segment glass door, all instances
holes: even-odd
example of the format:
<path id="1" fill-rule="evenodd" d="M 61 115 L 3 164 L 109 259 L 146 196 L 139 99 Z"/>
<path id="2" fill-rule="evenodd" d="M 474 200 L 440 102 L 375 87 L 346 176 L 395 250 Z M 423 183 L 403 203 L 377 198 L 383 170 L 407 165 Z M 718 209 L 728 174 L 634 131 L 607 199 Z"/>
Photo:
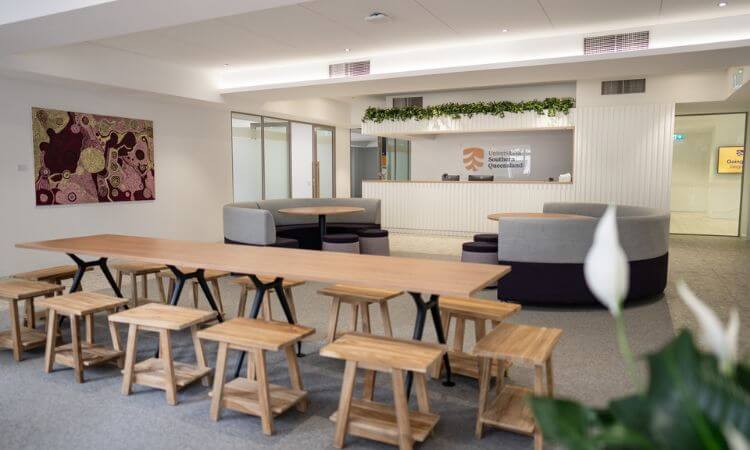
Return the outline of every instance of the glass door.
<path id="1" fill-rule="evenodd" d="M 676 116 L 675 123 L 671 201 L 671 219 L 670 232 L 680 234 L 739 236 L 740 216 L 745 150 L 746 113 L 732 113 Z"/>
<path id="2" fill-rule="evenodd" d="M 314 196 L 320 198 L 331 198 L 335 196 L 334 181 L 334 162 L 335 154 L 334 145 L 335 133 L 333 128 L 320 126 L 313 126 L 314 162 L 313 179 L 314 177 Z"/>
<path id="3" fill-rule="evenodd" d="M 385 179 L 387 180 L 406 181 L 410 179 L 410 141 L 406 140 L 390 138 L 382 138 L 382 144 L 385 149 L 385 170 L 386 168 Z"/>
<path id="4" fill-rule="evenodd" d="M 258 116 L 234 113 L 231 118 L 232 130 L 233 176 L 234 201 L 238 202 L 255 201 L 263 199 L 263 160 L 262 137 L 262 118 Z"/>
<path id="5" fill-rule="evenodd" d="M 264 176 L 265 199 L 272 199 L 289 198 L 291 189 L 290 184 L 290 124 L 288 121 L 264 117 L 263 119 Z"/>

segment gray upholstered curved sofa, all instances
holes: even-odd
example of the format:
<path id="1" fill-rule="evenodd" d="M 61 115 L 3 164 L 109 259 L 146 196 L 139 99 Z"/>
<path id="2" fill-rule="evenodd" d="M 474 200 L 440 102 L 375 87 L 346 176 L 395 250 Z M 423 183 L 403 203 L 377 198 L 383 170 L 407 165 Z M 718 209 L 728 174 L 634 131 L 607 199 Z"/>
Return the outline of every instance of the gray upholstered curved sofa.
<path id="1" fill-rule="evenodd" d="M 594 231 L 599 218 L 607 208 L 607 204 L 591 203 L 546 203 L 543 211 L 547 213 L 561 213 L 589 216 L 585 219 L 504 218 L 499 223 L 499 235 L 498 258 L 500 263 L 513 266 L 511 273 L 502 279 L 498 285 L 498 298 L 528 304 L 589 304 L 597 302 L 586 285 L 583 275 L 583 261 L 592 243 Z M 630 287 L 627 300 L 651 297 L 662 293 L 666 285 L 668 266 L 669 212 L 663 210 L 632 206 L 617 206 L 617 217 L 620 242 L 630 262 Z"/>
<path id="2" fill-rule="evenodd" d="M 318 218 L 314 216 L 299 216 L 280 213 L 279 209 L 298 207 L 321 206 L 348 206 L 365 208 L 363 212 L 327 216 L 327 233 L 338 233 L 354 232 L 358 229 L 369 228 L 380 228 L 380 199 L 344 198 L 308 198 L 304 199 L 280 199 L 226 204 L 223 209 L 223 218 L 225 242 L 249 245 L 295 247 L 310 249 L 320 249 Z"/>

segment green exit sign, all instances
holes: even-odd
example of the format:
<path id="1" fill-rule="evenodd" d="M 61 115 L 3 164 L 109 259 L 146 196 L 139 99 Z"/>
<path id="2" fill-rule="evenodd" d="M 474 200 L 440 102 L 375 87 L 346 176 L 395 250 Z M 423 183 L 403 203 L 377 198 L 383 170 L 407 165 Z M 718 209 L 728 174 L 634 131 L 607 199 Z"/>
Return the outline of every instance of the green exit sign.
<path id="1" fill-rule="evenodd" d="M 685 134 L 680 133 L 677 133 L 673 134 L 673 140 L 676 142 L 680 142 L 685 140 Z"/>

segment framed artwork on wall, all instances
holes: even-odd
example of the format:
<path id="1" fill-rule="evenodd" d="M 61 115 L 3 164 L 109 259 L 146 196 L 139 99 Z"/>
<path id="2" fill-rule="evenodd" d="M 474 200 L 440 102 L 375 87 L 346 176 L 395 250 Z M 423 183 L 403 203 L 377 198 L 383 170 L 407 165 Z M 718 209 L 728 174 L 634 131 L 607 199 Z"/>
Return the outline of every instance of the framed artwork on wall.
<path id="1" fill-rule="evenodd" d="M 149 120 L 135 119 L 34 107 L 32 111 L 36 201 L 36 205 L 54 205 L 135 201 L 155 200 L 155 177 L 153 135 L 153 122 Z"/>

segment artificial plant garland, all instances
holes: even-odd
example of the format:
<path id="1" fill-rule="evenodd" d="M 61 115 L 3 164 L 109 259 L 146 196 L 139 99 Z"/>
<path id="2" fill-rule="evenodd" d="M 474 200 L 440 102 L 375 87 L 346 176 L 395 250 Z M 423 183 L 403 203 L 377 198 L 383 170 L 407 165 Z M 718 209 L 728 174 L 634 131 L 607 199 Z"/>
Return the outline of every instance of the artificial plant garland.
<path id="1" fill-rule="evenodd" d="M 501 101 L 468 103 L 448 103 L 423 107 L 379 108 L 371 107 L 367 109 L 363 118 L 363 122 L 373 122 L 380 123 L 387 120 L 395 121 L 418 120 L 426 120 L 446 116 L 455 119 L 459 119 L 463 116 L 470 117 L 480 114 L 484 114 L 504 117 L 506 113 L 520 113 L 528 111 L 536 111 L 538 115 L 556 116 L 559 111 L 567 115 L 569 110 L 575 107 L 575 99 L 568 97 L 562 98 L 550 97 L 543 100 L 533 100 L 522 102 Z"/>

